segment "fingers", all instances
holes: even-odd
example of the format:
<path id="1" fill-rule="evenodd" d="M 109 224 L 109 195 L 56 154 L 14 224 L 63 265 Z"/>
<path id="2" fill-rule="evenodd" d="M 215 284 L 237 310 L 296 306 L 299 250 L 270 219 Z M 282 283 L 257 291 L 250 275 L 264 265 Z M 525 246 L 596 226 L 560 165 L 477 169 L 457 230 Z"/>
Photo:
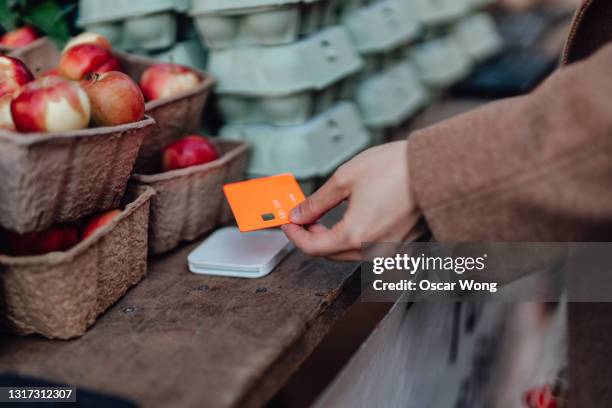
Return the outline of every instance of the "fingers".
<path id="1" fill-rule="evenodd" d="M 330 229 L 318 224 L 314 226 L 304 227 L 300 225 L 292 224 L 286 224 L 281 227 L 283 231 L 289 239 L 291 241 L 306 254 L 312 256 L 327 256 L 346 251 L 350 249 L 342 237 L 343 222 L 342 221 Z"/>
<path id="2" fill-rule="evenodd" d="M 330 233 L 329 229 L 323 225 L 319 224 L 314 224 L 304 227 L 295 225 L 293 226 L 283 226 L 282 228 L 295 245 L 309 253 L 318 249 L 311 246 L 304 247 L 304 239 L 301 240 L 299 236 L 296 239 L 296 235 L 302 235 L 303 232 L 295 229 L 294 227 L 304 230 L 311 234 L 311 240 L 320 239 L 321 234 Z M 359 261 L 363 258 L 360 250 L 346 250 L 335 253 L 331 252 L 324 254 L 319 254 L 326 256 L 328 259 L 336 261 Z M 345 245 L 339 245 L 335 248 L 345 247 Z"/>
<path id="3" fill-rule="evenodd" d="M 331 209 L 335 207 L 341 202 L 348 197 L 348 190 L 341 187 L 336 174 L 317 191 L 290 212 L 290 219 L 292 223 L 300 225 L 312 224 L 321 218 L 321 216 Z"/>
<path id="4" fill-rule="evenodd" d="M 363 261 L 364 255 L 361 247 L 356 247 L 352 241 L 346 239 L 347 234 L 344 226 L 342 222 L 330 229 L 320 224 L 312 224 L 307 226 L 303 226 L 294 224 L 288 224 L 281 227 L 284 232 L 291 241 L 306 254 L 312 256 L 323 256 L 335 261 Z M 423 223 L 419 223 L 407 234 L 401 234 L 389 237 L 388 242 L 410 242 L 422 236 L 426 228 Z"/>
<path id="5" fill-rule="evenodd" d="M 307 228 L 309 232 L 313 233 L 322 232 L 326 231 L 328 228 L 321 224 L 316 223 L 305 227 Z"/>
<path id="6" fill-rule="evenodd" d="M 360 262 L 364 261 L 368 253 L 367 247 L 356 250 L 350 250 L 328 255 L 327 258 L 334 261 L 347 262 Z M 392 238 L 390 241 L 397 242 L 413 242 L 422 237 L 427 233 L 428 229 L 424 222 L 419 222 L 405 237 L 401 236 L 405 234 L 398 235 Z M 311 227 L 317 227 L 325 228 L 324 226 L 316 224 Z M 390 256 L 394 254 L 389 254 Z"/>

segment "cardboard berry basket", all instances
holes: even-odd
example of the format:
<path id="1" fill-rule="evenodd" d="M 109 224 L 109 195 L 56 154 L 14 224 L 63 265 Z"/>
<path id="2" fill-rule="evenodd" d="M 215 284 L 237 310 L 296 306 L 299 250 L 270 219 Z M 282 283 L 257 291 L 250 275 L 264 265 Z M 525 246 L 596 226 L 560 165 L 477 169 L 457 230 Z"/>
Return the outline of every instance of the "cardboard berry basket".
<path id="1" fill-rule="evenodd" d="M 146 114 L 152 117 L 156 122 L 154 129 L 142 145 L 138 159 L 135 165 L 135 170 L 139 172 L 149 172 L 154 169 L 146 166 L 159 162 L 161 152 L 165 146 L 189 133 L 193 132 L 200 128 L 200 124 L 204 107 L 210 93 L 215 83 L 215 79 L 207 73 L 192 68 L 202 79 L 199 85 L 190 90 L 174 96 L 150 101 L 146 103 Z M 57 66 L 60 54 L 56 46 L 50 41 L 44 41 L 36 47 L 17 50 L 10 55 L 22 60 L 34 72 L 44 72 Z M 160 62 L 153 59 L 120 52 L 114 52 L 120 61 L 122 70 L 138 83 L 142 74 L 147 68 Z"/>
<path id="2" fill-rule="evenodd" d="M 248 146 L 244 142 L 213 140 L 220 154 L 220 159 L 200 165 L 157 174 L 134 174 L 132 180 L 136 185 L 152 187 L 156 193 L 152 200 L 149 234 L 149 250 L 151 254 L 161 254 L 174 248 L 182 241 L 191 241 L 212 230 L 216 226 L 229 220 L 229 210 L 222 191 L 222 186 L 227 183 L 241 180 L 246 169 L 248 157 Z"/>
<path id="3" fill-rule="evenodd" d="M 25 63 L 35 76 L 38 76 L 45 71 L 55 67 L 59 60 L 59 52 L 56 45 L 51 40 L 46 37 L 43 37 L 24 47 L 7 49 L 7 55 L 17 58 Z"/>
<path id="4" fill-rule="evenodd" d="M 125 199 L 127 204 L 120 215 L 67 252 L 55 252 L 40 256 L 18 257 L 0 255 L 0 327 L 2 331 L 22 335 L 37 333 L 49 338 L 67 339 L 83 335 L 99 316 L 145 276 L 147 265 L 147 233 L 150 203 L 155 191 L 149 188 L 129 189 Z"/>
<path id="5" fill-rule="evenodd" d="M 141 145 L 151 130 L 154 122 L 149 116 L 140 121 L 118 126 L 91 128 L 61 133 L 34 133 L 24 134 L 0 130 L 0 213 L 0 226 L 20 233 L 44 230 L 52 224 L 73 221 L 93 212 L 101 211 L 117 206 L 123 196 Z"/>
<path id="6" fill-rule="evenodd" d="M 19 51 L 26 50 L 26 51 L 30 49 L 36 48 L 49 41 L 47 37 L 41 37 L 29 44 L 19 48 L 13 47 L 0 46 L 0 54 L 8 54 L 10 55 L 15 52 L 19 50 Z"/>
<path id="7" fill-rule="evenodd" d="M 135 168 L 139 172 L 149 172 L 154 169 L 148 166 L 152 163 L 158 163 L 161 156 L 161 151 L 170 143 L 188 134 L 196 131 L 200 128 L 203 110 L 212 89 L 215 83 L 215 79 L 207 73 L 192 68 L 203 80 L 191 90 L 174 96 L 150 101 L 146 103 L 146 113 L 155 119 L 157 124 L 151 135 L 142 146 Z M 152 65 L 159 63 L 159 61 L 139 56 L 123 53 L 117 53 L 122 65 L 122 70 L 137 81 L 145 70 Z"/>

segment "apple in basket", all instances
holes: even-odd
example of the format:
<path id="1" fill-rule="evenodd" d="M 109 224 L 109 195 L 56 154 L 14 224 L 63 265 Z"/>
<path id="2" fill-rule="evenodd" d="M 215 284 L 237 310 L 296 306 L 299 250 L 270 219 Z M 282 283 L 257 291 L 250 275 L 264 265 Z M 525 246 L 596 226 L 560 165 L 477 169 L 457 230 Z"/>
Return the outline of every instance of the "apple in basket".
<path id="1" fill-rule="evenodd" d="M 134 122 L 141 120 L 144 116 L 145 110 L 145 103 L 143 95 L 137 84 L 126 74 L 116 71 L 111 71 L 101 74 L 95 73 L 89 75 L 86 79 L 81 82 L 81 86 L 86 92 L 91 104 L 91 121 L 94 126 L 111 126 Z"/>
<path id="2" fill-rule="evenodd" d="M 61 54 L 58 70 L 61 76 L 69 79 L 78 81 L 83 79 L 88 75 L 94 73 L 101 73 L 119 70 L 120 65 L 118 60 L 111 51 L 98 45 L 90 43 L 84 43 L 69 48 Z"/>
<path id="3" fill-rule="evenodd" d="M 94 232 L 103 227 L 123 212 L 120 210 L 111 210 L 100 214 L 93 217 L 88 221 L 83 230 L 81 240 L 85 240 L 94 233 Z"/>
<path id="4" fill-rule="evenodd" d="M 38 35 L 34 29 L 30 26 L 26 26 L 6 33 L 0 37 L 0 45 L 13 48 L 22 47 L 31 43 L 37 39 Z"/>
<path id="5" fill-rule="evenodd" d="M 74 46 L 82 44 L 94 44 L 106 49 L 112 52 L 112 46 L 108 40 L 103 36 L 99 34 L 90 32 L 84 32 L 72 38 L 66 45 L 63 50 L 63 52 Z"/>
<path id="6" fill-rule="evenodd" d="M 162 159 L 162 167 L 164 171 L 167 171 L 184 168 L 202 164 L 218 159 L 219 155 L 214 145 L 208 139 L 198 135 L 189 135 L 171 144 L 164 149 Z"/>
<path id="7" fill-rule="evenodd" d="M 52 68 L 45 71 L 41 74 L 39 74 L 39 77 L 52 76 L 61 76 L 59 72 L 59 68 L 55 67 L 56 68 Z"/>
<path id="8" fill-rule="evenodd" d="M 0 58 L 0 97 L 6 94 L 14 93 L 16 91 L 22 86 L 34 80 L 34 76 L 24 63 L 17 59 L 3 55 Z"/>
<path id="9" fill-rule="evenodd" d="M 12 131 L 16 130 L 12 117 L 11 113 L 11 109 L 12 95 L 8 94 L 0 97 L 0 129 L 3 129 Z"/>
<path id="10" fill-rule="evenodd" d="M 198 73 L 187 67 L 176 64 L 163 63 L 153 65 L 144 71 L 140 79 L 140 86 L 147 101 L 174 96 L 175 95 L 192 89 L 200 83 L 202 79 Z"/>
<path id="11" fill-rule="evenodd" d="M 87 94 L 77 83 L 55 76 L 40 78 L 23 86 L 15 95 L 11 103 L 11 111 L 13 120 L 18 131 L 23 132 L 59 132 L 87 128 L 90 118 L 90 104 Z"/>
<path id="12" fill-rule="evenodd" d="M 45 231 L 20 234 L 12 232 L 7 232 L 7 243 L 10 254 L 16 256 L 41 255 L 52 252 L 68 250 L 78 243 L 78 228 L 71 226 L 55 226 Z"/>

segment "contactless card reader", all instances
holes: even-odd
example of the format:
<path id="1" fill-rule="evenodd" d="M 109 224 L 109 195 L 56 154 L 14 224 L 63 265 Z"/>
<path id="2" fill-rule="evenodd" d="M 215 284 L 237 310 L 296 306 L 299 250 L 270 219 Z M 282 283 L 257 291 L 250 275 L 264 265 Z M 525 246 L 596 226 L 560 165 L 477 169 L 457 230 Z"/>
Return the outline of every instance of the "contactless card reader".
<path id="1" fill-rule="evenodd" d="M 248 278 L 258 278 L 269 274 L 287 254 L 293 249 L 292 245 L 280 230 L 265 230 L 246 233 L 240 232 L 236 227 L 227 227 L 218 230 L 211 235 L 188 256 L 188 265 L 191 272 L 198 274 Z"/>

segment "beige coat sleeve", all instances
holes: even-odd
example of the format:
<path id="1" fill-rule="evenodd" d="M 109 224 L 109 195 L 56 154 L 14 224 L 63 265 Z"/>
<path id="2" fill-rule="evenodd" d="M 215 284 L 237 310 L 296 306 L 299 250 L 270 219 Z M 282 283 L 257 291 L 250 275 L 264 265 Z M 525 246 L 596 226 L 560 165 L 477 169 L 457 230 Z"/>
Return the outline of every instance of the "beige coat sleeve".
<path id="1" fill-rule="evenodd" d="M 586 60 L 560 69 L 531 94 L 497 102 L 417 132 L 409 136 L 409 162 L 412 186 L 417 201 L 436 239 L 446 241 L 479 241 L 483 240 L 514 241 L 586 241 L 607 240 L 612 230 L 612 45 L 608 45 Z"/>

